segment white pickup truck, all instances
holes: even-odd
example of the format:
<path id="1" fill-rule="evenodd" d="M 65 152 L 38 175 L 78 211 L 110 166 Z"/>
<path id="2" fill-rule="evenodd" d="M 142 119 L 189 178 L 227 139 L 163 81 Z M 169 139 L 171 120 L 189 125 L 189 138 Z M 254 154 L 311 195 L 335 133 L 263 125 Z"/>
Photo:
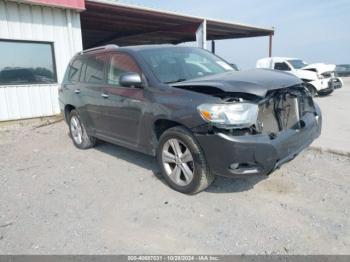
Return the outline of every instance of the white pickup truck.
<path id="1" fill-rule="evenodd" d="M 318 63 L 308 65 L 307 63 L 302 60 L 297 58 L 279 57 L 270 57 L 268 58 L 264 58 L 257 61 L 256 66 L 258 68 L 264 68 L 280 70 L 285 71 L 294 75 L 301 79 L 305 82 L 308 89 L 313 96 L 318 95 L 328 95 L 332 93 L 334 89 L 341 88 L 343 84 L 342 80 L 335 76 L 335 65 L 330 64 Z"/>

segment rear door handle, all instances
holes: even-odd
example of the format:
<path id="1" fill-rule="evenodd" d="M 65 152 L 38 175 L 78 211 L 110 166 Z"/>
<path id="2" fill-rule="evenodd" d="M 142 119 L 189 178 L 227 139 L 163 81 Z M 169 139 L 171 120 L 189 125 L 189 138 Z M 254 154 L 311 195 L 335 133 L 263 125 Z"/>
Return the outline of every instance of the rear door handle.
<path id="1" fill-rule="evenodd" d="M 79 94 L 81 92 L 80 89 L 76 89 L 73 91 L 77 94 Z"/>
<path id="2" fill-rule="evenodd" d="M 100 95 L 104 98 L 109 98 L 109 95 L 105 93 L 103 93 Z"/>

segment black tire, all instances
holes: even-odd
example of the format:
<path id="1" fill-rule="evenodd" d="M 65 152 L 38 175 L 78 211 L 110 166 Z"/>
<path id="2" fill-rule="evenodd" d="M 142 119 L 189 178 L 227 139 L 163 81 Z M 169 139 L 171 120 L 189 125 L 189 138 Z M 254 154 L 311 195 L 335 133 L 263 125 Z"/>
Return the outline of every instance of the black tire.
<path id="1" fill-rule="evenodd" d="M 185 128 L 180 126 L 176 126 L 165 131 L 160 137 L 158 146 L 157 151 L 157 161 L 163 176 L 171 188 L 182 193 L 187 194 L 194 194 L 199 192 L 205 189 L 214 181 L 215 177 L 210 171 L 206 161 L 205 156 L 202 150 L 191 133 Z M 188 185 L 184 186 L 179 185 L 171 180 L 166 171 L 163 162 L 162 156 L 163 148 L 166 142 L 171 139 L 176 139 L 188 148 L 192 155 L 193 161 L 193 179 Z"/>
<path id="2" fill-rule="evenodd" d="M 96 139 L 93 137 L 88 135 L 86 131 L 85 127 L 77 111 L 76 110 L 72 110 L 69 115 L 69 120 L 68 124 L 69 126 L 70 135 L 75 146 L 80 149 L 88 149 L 94 147 L 96 143 Z M 74 116 L 74 119 L 78 120 L 81 127 L 82 134 L 81 137 L 81 141 L 80 143 L 75 140 L 73 136 L 71 121 L 73 121 L 72 120 Z"/>
<path id="3" fill-rule="evenodd" d="M 312 97 L 314 97 L 318 94 L 316 88 L 310 84 L 306 84 L 306 86 Z"/>
<path id="4" fill-rule="evenodd" d="M 334 91 L 334 89 L 329 89 L 327 92 L 323 91 L 319 93 L 318 92 L 318 96 L 321 96 L 319 97 L 323 96 L 327 96 L 333 93 Z"/>

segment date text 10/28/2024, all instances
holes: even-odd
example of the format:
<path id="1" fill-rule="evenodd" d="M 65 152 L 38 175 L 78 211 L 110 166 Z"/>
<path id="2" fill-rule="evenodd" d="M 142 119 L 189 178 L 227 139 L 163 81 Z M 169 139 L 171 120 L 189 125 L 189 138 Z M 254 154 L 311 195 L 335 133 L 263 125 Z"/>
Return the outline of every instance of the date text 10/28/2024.
<path id="1" fill-rule="evenodd" d="M 201 255 L 191 256 L 192 255 L 186 256 L 168 255 L 164 256 L 156 255 L 155 256 L 149 255 L 140 256 L 142 255 L 138 256 L 128 256 L 128 261 L 218 261 L 219 259 L 218 257 L 214 256 Z"/>

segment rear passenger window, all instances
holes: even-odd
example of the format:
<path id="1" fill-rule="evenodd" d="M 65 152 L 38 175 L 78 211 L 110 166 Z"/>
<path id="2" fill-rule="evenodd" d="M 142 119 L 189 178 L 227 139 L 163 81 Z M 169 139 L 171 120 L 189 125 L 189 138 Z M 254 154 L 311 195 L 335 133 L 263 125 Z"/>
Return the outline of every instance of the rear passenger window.
<path id="1" fill-rule="evenodd" d="M 83 63 L 82 63 L 81 59 L 75 59 L 70 66 L 68 80 L 69 78 L 69 81 L 75 82 L 79 81 L 79 79 Z"/>
<path id="2" fill-rule="evenodd" d="M 90 83 L 99 84 L 104 82 L 104 74 L 106 62 L 106 55 L 98 55 L 94 56 L 89 56 L 86 61 L 86 66 L 85 71 L 84 82 Z"/>
<path id="3" fill-rule="evenodd" d="M 291 70 L 289 66 L 284 62 L 277 62 L 279 63 L 275 63 L 274 69 L 279 70 L 285 71 L 289 71 Z"/>
<path id="4" fill-rule="evenodd" d="M 141 71 L 134 60 L 128 55 L 126 54 L 120 53 L 116 53 L 112 55 L 111 54 L 110 67 L 109 65 L 108 78 L 108 83 L 114 85 L 119 85 L 119 77 L 124 73 L 129 72 L 133 72 L 140 73 Z"/>

